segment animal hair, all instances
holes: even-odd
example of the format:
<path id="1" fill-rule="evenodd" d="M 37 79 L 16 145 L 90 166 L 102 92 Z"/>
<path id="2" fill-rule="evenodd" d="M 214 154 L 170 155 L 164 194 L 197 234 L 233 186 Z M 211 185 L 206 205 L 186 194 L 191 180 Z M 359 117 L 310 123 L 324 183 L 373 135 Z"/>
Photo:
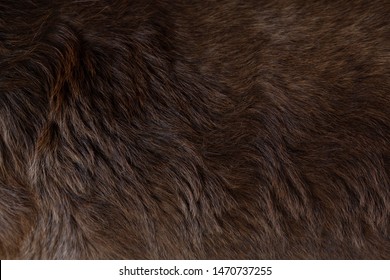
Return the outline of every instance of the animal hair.
<path id="1" fill-rule="evenodd" d="M 66 0 L 62 1 L 27 0 L 22 1 L 0 0 L 0 258 L 5 259 L 390 259 L 390 4 L 381 0 L 331 1 L 255 0 L 187 1 Z"/>

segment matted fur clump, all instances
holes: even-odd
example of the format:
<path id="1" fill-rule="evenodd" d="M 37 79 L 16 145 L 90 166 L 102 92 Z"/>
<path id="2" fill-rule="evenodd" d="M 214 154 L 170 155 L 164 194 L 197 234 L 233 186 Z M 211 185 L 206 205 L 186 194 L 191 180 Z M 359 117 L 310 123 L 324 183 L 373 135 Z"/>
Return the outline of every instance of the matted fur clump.
<path id="1" fill-rule="evenodd" d="M 390 258 L 390 6 L 383 1 L 261 1 L 38 1 L 0 0 L 0 258 L 11 259 L 331 259 Z"/>

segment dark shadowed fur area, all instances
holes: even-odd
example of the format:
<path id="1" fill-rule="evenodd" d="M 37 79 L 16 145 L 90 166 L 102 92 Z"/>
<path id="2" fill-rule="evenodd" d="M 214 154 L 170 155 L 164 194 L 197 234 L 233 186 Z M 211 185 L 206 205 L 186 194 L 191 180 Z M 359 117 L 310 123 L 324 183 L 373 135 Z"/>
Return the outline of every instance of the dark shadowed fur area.
<path id="1" fill-rule="evenodd" d="M 390 6 L 388 1 L 218 1 L 117 1 L 80 0 L 76 1 L 0 0 L 0 258 L 5 259 L 390 259 Z"/>

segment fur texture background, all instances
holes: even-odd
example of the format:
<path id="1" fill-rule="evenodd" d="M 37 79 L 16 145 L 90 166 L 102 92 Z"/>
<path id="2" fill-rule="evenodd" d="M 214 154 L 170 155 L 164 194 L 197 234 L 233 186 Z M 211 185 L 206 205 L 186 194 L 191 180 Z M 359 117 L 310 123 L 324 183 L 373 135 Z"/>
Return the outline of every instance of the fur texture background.
<path id="1" fill-rule="evenodd" d="M 0 0 L 0 259 L 259 259 L 350 259 L 390 258 L 390 30 L 388 1 L 279 1 L 94 1 L 28 1 Z"/>

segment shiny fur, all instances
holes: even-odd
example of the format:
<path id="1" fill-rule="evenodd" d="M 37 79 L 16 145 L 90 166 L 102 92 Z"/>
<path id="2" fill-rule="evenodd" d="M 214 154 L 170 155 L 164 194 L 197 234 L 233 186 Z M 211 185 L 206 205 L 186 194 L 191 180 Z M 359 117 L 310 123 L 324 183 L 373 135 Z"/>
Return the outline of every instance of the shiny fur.
<path id="1" fill-rule="evenodd" d="M 387 1 L 286 1 L 87 1 L 22 1 L 0 0 L 0 259 L 339 259 L 390 259 L 390 7 Z"/>

